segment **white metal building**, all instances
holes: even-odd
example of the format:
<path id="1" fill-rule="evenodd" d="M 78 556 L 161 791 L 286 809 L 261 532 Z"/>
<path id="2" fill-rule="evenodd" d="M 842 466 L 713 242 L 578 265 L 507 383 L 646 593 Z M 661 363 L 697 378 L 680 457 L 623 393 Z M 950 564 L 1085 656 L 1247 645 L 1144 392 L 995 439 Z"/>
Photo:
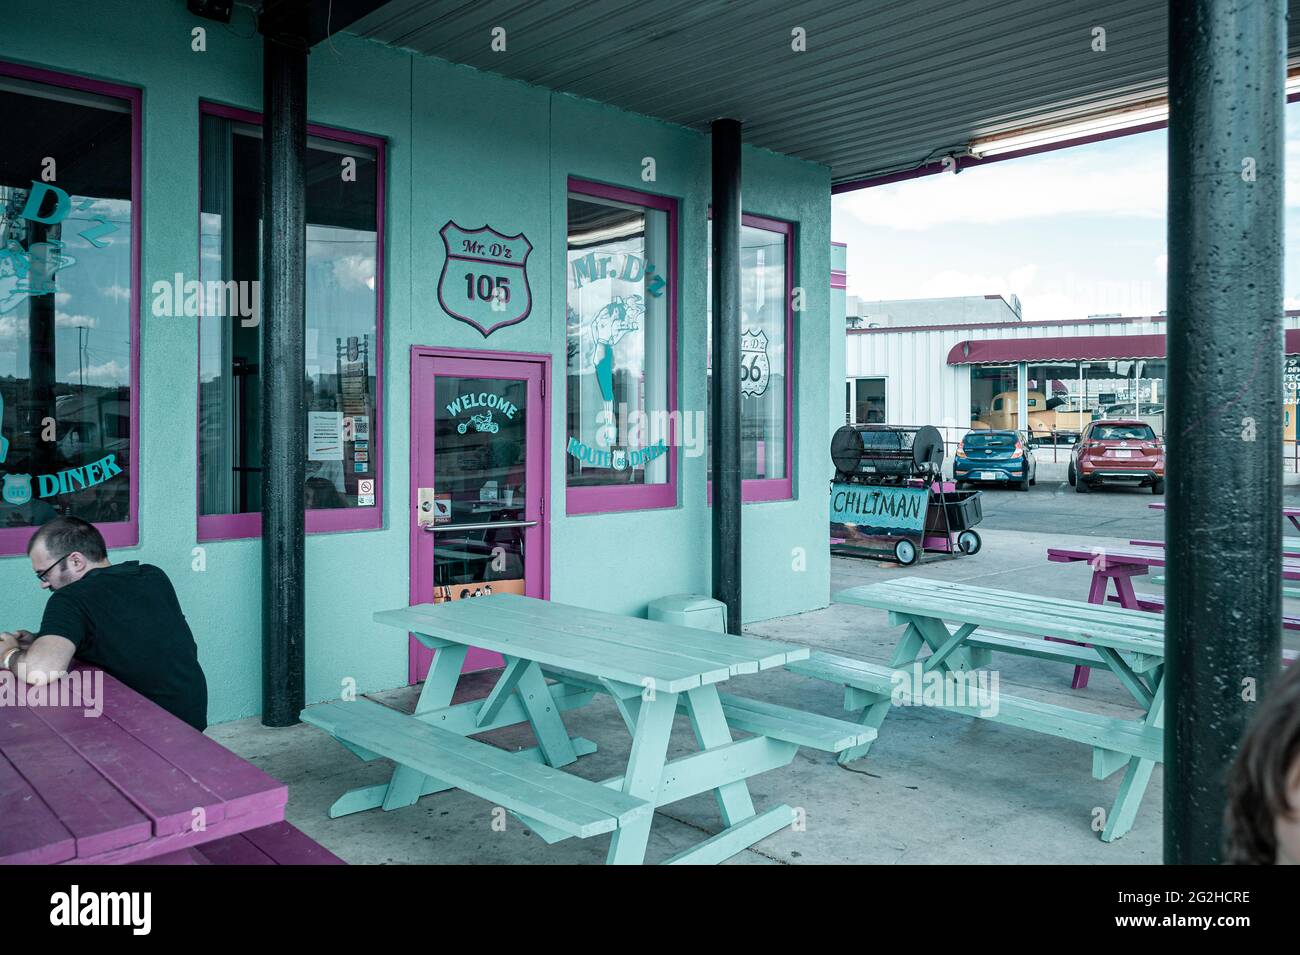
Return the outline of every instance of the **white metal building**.
<path id="1" fill-rule="evenodd" d="M 1134 382 L 1134 392 L 1144 400 L 1163 400 L 1164 316 L 1125 318 L 1097 318 L 1080 321 L 1021 321 L 846 329 L 846 382 L 845 420 L 910 425 L 930 424 L 943 428 L 951 439 L 968 429 L 976 412 L 981 410 L 980 380 L 994 369 L 1005 376 L 1004 392 L 1018 394 L 1018 421 L 1027 420 L 1026 396 L 1038 391 L 1076 398 L 1072 368 L 1104 370 L 1108 365 L 1121 383 L 1129 373 L 1136 379 L 1144 366 L 1152 369 L 1151 376 Z M 1300 354 L 1300 310 L 1286 313 L 1287 354 Z M 1113 390 L 1101 396 L 1102 405 L 1112 393 L 1119 402 L 1125 398 L 1122 388 L 1106 385 Z M 1294 440 L 1294 415 L 1292 411 L 1287 436 Z M 1084 395 L 1096 405 L 1098 395 Z"/>

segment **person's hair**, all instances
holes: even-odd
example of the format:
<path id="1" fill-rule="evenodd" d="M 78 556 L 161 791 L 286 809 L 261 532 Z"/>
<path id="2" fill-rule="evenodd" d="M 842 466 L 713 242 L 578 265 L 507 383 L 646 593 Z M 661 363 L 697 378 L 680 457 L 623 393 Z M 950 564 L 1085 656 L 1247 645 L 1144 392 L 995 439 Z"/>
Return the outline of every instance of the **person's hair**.
<path id="1" fill-rule="evenodd" d="M 1288 785 L 1300 757 L 1300 662 L 1294 662 L 1269 692 L 1249 725 L 1229 775 L 1225 821 L 1225 861 L 1230 864 L 1274 864 L 1278 851 L 1275 822 L 1278 817 L 1300 817 L 1300 808 L 1288 802 Z"/>
<path id="2" fill-rule="evenodd" d="M 46 550 L 52 558 L 61 558 L 78 551 L 92 563 L 107 559 L 107 550 L 104 538 L 94 525 L 80 518 L 72 516 L 61 516 L 52 519 L 41 526 L 30 539 L 27 546 L 27 555 L 31 554 L 38 542 L 44 544 Z"/>

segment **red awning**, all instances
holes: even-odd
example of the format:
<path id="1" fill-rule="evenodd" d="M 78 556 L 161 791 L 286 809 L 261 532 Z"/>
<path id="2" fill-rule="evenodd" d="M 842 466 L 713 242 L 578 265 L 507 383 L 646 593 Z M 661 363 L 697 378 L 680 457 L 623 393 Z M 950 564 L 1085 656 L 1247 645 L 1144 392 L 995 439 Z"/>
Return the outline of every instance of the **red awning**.
<path id="1" fill-rule="evenodd" d="M 1039 363 L 1062 361 L 1103 361 L 1137 359 L 1160 359 L 1165 357 L 1165 336 L 1156 334 L 967 340 L 959 342 L 950 349 L 947 359 L 948 365 L 979 364 L 1012 364 L 1020 362 Z M 1287 354 L 1300 354 L 1300 329 L 1285 331 L 1285 350 Z"/>

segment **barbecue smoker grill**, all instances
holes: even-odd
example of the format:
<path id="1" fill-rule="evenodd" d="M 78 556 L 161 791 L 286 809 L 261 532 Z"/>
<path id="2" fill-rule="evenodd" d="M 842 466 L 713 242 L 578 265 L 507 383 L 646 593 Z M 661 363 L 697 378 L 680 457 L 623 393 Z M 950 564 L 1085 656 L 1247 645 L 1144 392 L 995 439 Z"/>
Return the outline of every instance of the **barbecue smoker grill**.
<path id="1" fill-rule="evenodd" d="M 911 478 L 939 477 L 944 454 L 943 440 L 938 430 L 931 426 L 912 428 L 881 425 L 844 425 L 832 436 L 831 453 L 839 480 L 876 484 L 903 484 Z"/>
<path id="2" fill-rule="evenodd" d="M 983 518 L 979 491 L 956 491 L 954 484 L 942 482 L 944 443 L 939 431 L 931 426 L 846 425 L 834 432 L 830 453 L 837 473 L 831 487 L 831 526 L 832 552 L 853 556 L 891 556 L 904 566 L 914 564 L 922 551 L 971 555 L 980 551 L 981 539 L 973 528 Z"/>

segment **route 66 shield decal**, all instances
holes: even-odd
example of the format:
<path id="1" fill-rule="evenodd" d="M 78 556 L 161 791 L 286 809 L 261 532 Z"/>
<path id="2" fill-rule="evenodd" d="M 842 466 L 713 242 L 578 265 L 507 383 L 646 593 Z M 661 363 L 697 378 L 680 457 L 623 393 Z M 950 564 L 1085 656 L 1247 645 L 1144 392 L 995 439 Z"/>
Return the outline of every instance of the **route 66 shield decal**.
<path id="1" fill-rule="evenodd" d="M 486 225 L 474 230 L 465 229 L 450 220 L 439 232 L 445 246 L 446 256 L 438 284 L 439 303 L 448 314 L 474 327 L 485 337 L 500 328 L 522 322 L 531 312 L 532 299 L 525 265 L 533 247 L 524 234 L 506 235 Z"/>
<path id="2" fill-rule="evenodd" d="M 770 380 L 770 365 L 768 353 L 768 338 L 763 330 L 756 330 L 749 329 L 741 337 L 741 392 L 743 396 L 756 397 L 763 395 L 766 391 Z"/>

